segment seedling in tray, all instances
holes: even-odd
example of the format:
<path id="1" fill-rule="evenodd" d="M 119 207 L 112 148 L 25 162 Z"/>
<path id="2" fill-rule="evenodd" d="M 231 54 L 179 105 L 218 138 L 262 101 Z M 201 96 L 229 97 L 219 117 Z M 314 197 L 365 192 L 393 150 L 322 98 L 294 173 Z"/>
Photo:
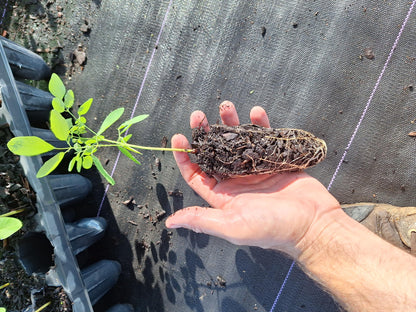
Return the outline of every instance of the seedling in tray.
<path id="1" fill-rule="evenodd" d="M 193 161 L 199 164 L 202 170 L 210 176 L 215 176 L 219 178 L 256 174 L 263 174 L 299 170 L 315 165 L 324 159 L 327 151 L 325 142 L 306 131 L 298 129 L 270 129 L 252 125 L 245 125 L 234 127 L 222 125 L 211 125 L 209 132 L 198 128 L 193 130 L 193 136 L 192 149 L 185 149 L 141 146 L 129 143 L 133 134 L 127 134 L 127 130 L 133 125 L 146 119 L 149 115 L 139 115 L 120 124 L 117 129 L 118 137 L 115 141 L 108 139 L 102 134 L 112 125 L 121 118 L 125 108 L 119 108 L 109 113 L 97 131 L 92 130 L 87 124 L 85 115 L 90 109 L 93 99 L 89 99 L 80 106 L 76 114 L 71 113 L 71 109 L 74 103 L 74 94 L 72 90 L 67 90 L 59 77 L 53 73 L 49 83 L 49 90 L 54 97 L 52 103 L 53 109 L 50 114 L 50 129 L 59 140 L 66 141 L 67 147 L 61 148 L 55 147 L 37 136 L 29 136 L 15 137 L 8 142 L 8 148 L 16 155 L 33 156 L 56 150 L 57 154 L 45 162 L 36 175 L 40 178 L 46 176 L 54 170 L 68 153 L 73 151 L 74 155 L 69 163 L 68 172 L 76 168 L 79 173 L 82 168 L 89 169 L 94 165 L 110 184 L 115 184 L 114 180 L 106 171 L 100 161 L 94 154 L 100 147 L 117 147 L 123 154 L 134 162 L 140 165 L 134 154 L 141 155 L 140 150 L 169 151 L 175 151 L 191 153 Z"/>

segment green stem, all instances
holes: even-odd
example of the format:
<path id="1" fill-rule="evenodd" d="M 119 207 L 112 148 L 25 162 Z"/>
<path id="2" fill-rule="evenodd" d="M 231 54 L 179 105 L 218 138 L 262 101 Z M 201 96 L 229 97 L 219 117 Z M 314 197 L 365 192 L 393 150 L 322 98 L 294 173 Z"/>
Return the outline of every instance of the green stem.
<path id="1" fill-rule="evenodd" d="M 56 147 L 53 149 L 57 150 L 67 150 L 74 149 L 70 146 L 66 147 L 60 147 L 62 148 Z"/>
<path id="2" fill-rule="evenodd" d="M 6 217 L 20 213 L 26 210 L 27 209 L 22 208 L 24 209 L 22 209 L 11 211 L 7 213 L 0 215 L 0 217 Z"/>
<path id="3" fill-rule="evenodd" d="M 45 308 L 51 304 L 51 301 L 50 301 L 46 303 L 36 310 L 35 312 L 39 312 L 43 310 Z"/>
<path id="4" fill-rule="evenodd" d="M 95 135 L 96 135 L 96 132 L 95 132 L 84 123 L 83 125 L 87 128 L 85 129 L 87 129 L 92 133 Z M 78 120 L 78 118 L 76 118 L 74 114 L 73 114 L 69 109 L 65 111 L 68 112 L 71 116 L 72 117 L 76 120 Z"/>
<path id="5" fill-rule="evenodd" d="M 116 144 L 117 146 L 121 146 L 125 145 L 132 148 L 147 150 L 161 151 L 182 152 L 191 153 L 195 153 L 195 149 L 188 149 L 174 148 L 156 147 L 152 147 L 136 145 L 128 143 L 123 143 L 111 140 L 105 139 L 101 140 L 110 143 Z"/>
<path id="6" fill-rule="evenodd" d="M 99 147 L 126 147 L 127 144 L 128 146 L 128 150 L 138 154 L 142 155 L 142 153 L 131 147 L 133 146 L 130 145 L 125 143 L 121 144 L 120 143 L 118 144 L 103 144 L 96 146 Z"/>
<path id="7" fill-rule="evenodd" d="M 9 286 L 10 284 L 11 283 L 6 283 L 0 286 L 0 290 L 5 288 Z"/>

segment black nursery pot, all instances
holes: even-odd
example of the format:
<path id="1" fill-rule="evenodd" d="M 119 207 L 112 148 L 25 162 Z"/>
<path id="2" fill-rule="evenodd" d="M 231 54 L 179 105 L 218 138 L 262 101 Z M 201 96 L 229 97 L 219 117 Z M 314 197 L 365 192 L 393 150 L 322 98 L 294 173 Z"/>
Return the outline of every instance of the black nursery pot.
<path id="1" fill-rule="evenodd" d="M 100 217 L 94 218 L 85 218 L 65 223 L 62 214 L 69 207 L 86 197 L 91 189 L 91 184 L 89 180 L 77 174 L 52 175 L 47 178 L 40 179 L 36 178 L 36 173 L 42 165 L 42 159 L 39 155 L 35 157 L 20 157 L 20 163 L 30 184 L 36 194 L 37 215 L 38 225 L 36 231 L 28 233 L 19 241 L 18 246 L 19 259 L 28 274 L 36 273 L 44 274 L 48 285 L 53 286 L 62 286 L 72 301 L 72 307 L 74 312 L 93 312 L 93 305 L 116 283 L 122 268 L 118 262 L 110 260 L 101 260 L 85 268 L 80 268 L 76 259 L 76 255 L 86 249 L 103 236 L 107 225 L 106 220 Z M 31 80 L 47 79 L 50 75 L 50 69 L 38 55 L 0 36 L 0 122 L 9 124 L 11 132 L 16 136 L 27 136 L 34 135 L 42 137 L 53 144 L 58 144 L 51 132 L 31 127 L 28 119 L 28 115 L 34 118 L 44 118 L 44 112 L 49 111 L 51 107 L 52 96 L 48 93 L 15 81 L 14 76 Z M 108 309 L 112 312 L 123 312 L 132 311 L 131 305 L 120 304 Z"/>

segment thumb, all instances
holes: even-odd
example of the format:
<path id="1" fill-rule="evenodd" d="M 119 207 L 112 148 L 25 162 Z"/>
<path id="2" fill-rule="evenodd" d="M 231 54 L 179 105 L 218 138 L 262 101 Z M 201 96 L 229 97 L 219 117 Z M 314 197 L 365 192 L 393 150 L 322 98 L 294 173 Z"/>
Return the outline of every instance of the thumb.
<path id="1" fill-rule="evenodd" d="M 189 207 L 179 210 L 169 217 L 166 221 L 166 226 L 169 228 L 186 228 L 198 233 L 203 233 L 220 237 L 227 238 L 226 232 L 227 228 L 224 221 L 227 219 L 224 216 L 224 212 L 218 209 L 193 206 L 194 207 Z"/>

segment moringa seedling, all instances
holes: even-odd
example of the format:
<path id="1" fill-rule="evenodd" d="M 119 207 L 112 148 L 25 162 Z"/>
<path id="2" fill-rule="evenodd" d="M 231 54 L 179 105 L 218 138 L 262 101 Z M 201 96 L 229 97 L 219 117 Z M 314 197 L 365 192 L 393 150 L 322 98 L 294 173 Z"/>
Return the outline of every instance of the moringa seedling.
<path id="1" fill-rule="evenodd" d="M 82 168 L 89 169 L 94 165 L 98 170 L 111 185 L 115 184 L 114 180 L 104 168 L 98 157 L 94 155 L 99 148 L 106 147 L 116 147 L 127 157 L 140 166 L 140 163 L 133 154 L 141 155 L 140 150 L 174 151 L 187 152 L 192 152 L 195 150 L 189 149 L 183 149 L 160 147 L 152 147 L 136 145 L 128 143 L 131 138 L 132 134 L 127 134 L 127 130 L 133 125 L 142 121 L 149 116 L 145 114 L 136 116 L 120 124 L 117 129 L 118 137 L 116 140 L 110 140 L 103 135 L 105 131 L 121 118 L 125 108 L 118 108 L 108 114 L 97 131 L 92 130 L 87 124 L 86 114 L 92 105 L 93 99 L 89 99 L 81 105 L 76 113 L 71 112 L 74 102 L 74 94 L 72 90 L 67 90 L 59 76 L 53 73 L 48 86 L 50 92 L 54 97 L 52 101 L 52 109 L 50 113 L 50 129 L 58 139 L 67 143 L 66 147 L 56 147 L 36 136 L 27 136 L 15 137 L 10 140 L 7 145 L 10 151 L 17 155 L 30 156 L 39 155 L 54 150 L 58 152 L 43 164 L 37 173 L 38 178 L 44 177 L 51 173 L 61 162 L 64 156 L 73 152 L 73 156 L 68 165 L 68 171 L 72 171 L 75 167 L 79 173 Z"/>
<path id="2" fill-rule="evenodd" d="M 177 151 L 195 154 L 192 158 L 208 176 L 213 176 L 221 178 L 261 174 L 272 174 L 302 170 L 318 163 L 325 158 L 327 151 L 326 143 L 312 134 L 304 130 L 287 128 L 277 129 L 266 128 L 254 125 L 244 125 L 231 127 L 224 125 L 212 125 L 208 131 L 201 127 L 193 129 L 192 149 L 183 149 L 160 147 L 151 147 L 136 145 L 129 143 L 132 135 L 127 133 L 131 126 L 146 119 L 149 115 L 139 115 L 120 124 L 117 129 L 119 137 L 115 140 L 107 139 L 103 133 L 117 121 L 123 114 L 125 108 L 119 108 L 109 113 L 102 123 L 97 132 L 87 126 L 87 121 L 84 115 L 88 112 L 92 104 L 93 98 L 89 99 L 79 107 L 78 112 L 74 114 L 70 111 L 74 103 L 74 95 L 72 90 L 67 91 L 62 81 L 57 75 L 53 74 L 49 83 L 49 90 L 54 97 L 52 103 L 53 109 L 50 114 L 50 129 L 58 139 L 66 142 L 67 146 L 62 148 L 56 147 L 36 136 L 29 136 L 15 137 L 8 142 L 8 148 L 16 155 L 33 156 L 56 150 L 57 154 L 45 162 L 37 173 L 37 177 L 43 177 L 52 172 L 69 152 L 73 151 L 74 155 L 68 164 L 68 172 L 76 168 L 79 173 L 82 168 L 89 169 L 94 165 L 110 184 L 114 185 L 114 180 L 105 170 L 99 159 L 94 154 L 100 147 L 117 147 L 121 152 L 135 163 L 140 164 L 133 154 L 141 155 L 141 150 Z"/>

